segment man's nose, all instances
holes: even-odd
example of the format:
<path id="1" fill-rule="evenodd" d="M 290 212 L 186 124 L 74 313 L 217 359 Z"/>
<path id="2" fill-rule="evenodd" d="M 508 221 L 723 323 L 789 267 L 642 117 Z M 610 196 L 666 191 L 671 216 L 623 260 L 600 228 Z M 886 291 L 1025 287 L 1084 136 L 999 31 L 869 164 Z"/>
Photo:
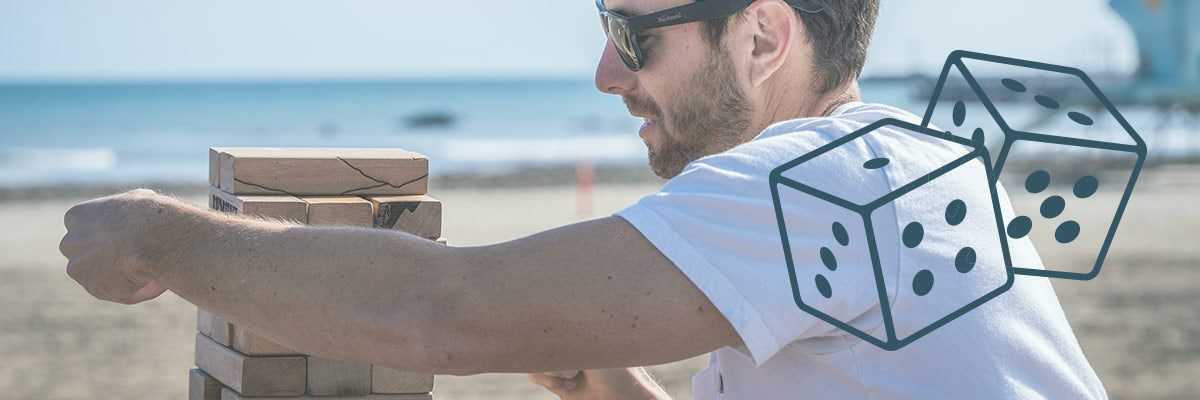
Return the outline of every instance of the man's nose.
<path id="1" fill-rule="evenodd" d="M 620 95 L 630 92 L 636 85 L 636 74 L 628 69 L 615 48 L 611 38 L 606 43 L 596 70 L 595 81 L 596 88 L 604 93 Z"/>

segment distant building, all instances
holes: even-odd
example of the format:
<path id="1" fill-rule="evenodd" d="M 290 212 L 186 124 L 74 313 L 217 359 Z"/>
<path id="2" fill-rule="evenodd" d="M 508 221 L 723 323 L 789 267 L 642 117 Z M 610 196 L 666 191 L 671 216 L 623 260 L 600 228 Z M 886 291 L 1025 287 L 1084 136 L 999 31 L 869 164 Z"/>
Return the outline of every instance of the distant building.
<path id="1" fill-rule="evenodd" d="M 1159 83 L 1189 84 L 1193 85 L 1200 84 L 1200 1 L 1190 0 L 1110 0 L 1110 7 L 1128 22 L 1134 34 L 1139 50 L 1140 62 L 1137 76 L 1142 79 Z"/>

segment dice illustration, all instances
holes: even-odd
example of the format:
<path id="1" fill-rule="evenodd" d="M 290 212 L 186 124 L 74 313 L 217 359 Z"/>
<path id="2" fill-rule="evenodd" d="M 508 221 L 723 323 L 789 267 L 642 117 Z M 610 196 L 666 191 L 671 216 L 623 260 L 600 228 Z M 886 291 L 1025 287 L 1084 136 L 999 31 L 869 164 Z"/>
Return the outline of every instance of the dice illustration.
<path id="1" fill-rule="evenodd" d="M 1016 274 L 1085 280 L 1094 278 L 1099 272 L 1146 156 L 1146 144 L 1087 75 L 1079 69 L 964 51 L 955 51 L 948 57 L 922 122 L 923 127 L 946 131 L 986 147 L 993 158 L 992 181 L 1001 183 L 1012 197 L 1014 215 L 1003 215 L 1007 237 L 1014 242 L 1032 240 L 1042 246 L 1062 246 L 1051 251 L 1040 251 L 1042 265 L 1013 265 Z"/>
<path id="2" fill-rule="evenodd" d="M 883 119 L 775 168 L 769 176 L 780 236 L 797 306 L 810 314 L 883 349 L 897 350 L 1011 288 L 1013 276 L 996 187 L 990 181 L 991 162 L 986 149 L 962 138 L 895 119 Z"/>

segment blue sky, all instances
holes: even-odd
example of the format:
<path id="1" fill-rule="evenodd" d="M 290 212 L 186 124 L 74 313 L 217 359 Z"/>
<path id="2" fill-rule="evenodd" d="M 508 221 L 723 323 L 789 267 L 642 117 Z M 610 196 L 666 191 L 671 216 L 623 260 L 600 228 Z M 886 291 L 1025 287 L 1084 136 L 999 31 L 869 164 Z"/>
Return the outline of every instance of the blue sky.
<path id="1" fill-rule="evenodd" d="M 219 80 L 270 79 L 475 78 L 590 78 L 604 42 L 592 0 L 466 1 L 320 0 L 0 0 L 0 81 Z M 864 75 L 908 73 L 914 70 L 934 74 L 950 50 L 959 48 L 1077 66 L 1092 71 L 1128 72 L 1134 67 L 1136 50 L 1128 28 L 1108 9 L 1106 0 L 1078 0 L 1058 1 L 884 0 Z"/>

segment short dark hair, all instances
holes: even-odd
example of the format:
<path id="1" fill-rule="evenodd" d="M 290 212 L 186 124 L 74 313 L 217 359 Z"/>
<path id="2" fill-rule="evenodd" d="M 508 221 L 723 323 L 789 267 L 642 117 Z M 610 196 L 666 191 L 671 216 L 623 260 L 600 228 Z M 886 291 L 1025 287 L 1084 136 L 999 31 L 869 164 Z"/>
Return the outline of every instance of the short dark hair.
<path id="1" fill-rule="evenodd" d="M 796 9 L 797 16 L 804 26 L 807 40 L 812 43 L 813 51 L 814 72 L 816 77 L 815 88 L 819 94 L 825 94 L 844 83 L 858 78 L 865 62 L 866 54 L 878 12 L 879 0 L 808 0 L 812 5 L 822 8 L 822 12 L 810 13 Z M 705 21 L 702 30 L 704 38 L 714 49 L 718 47 L 728 25 L 729 17 Z M 697 0 L 701 1 L 724 1 L 722 0 Z"/>

